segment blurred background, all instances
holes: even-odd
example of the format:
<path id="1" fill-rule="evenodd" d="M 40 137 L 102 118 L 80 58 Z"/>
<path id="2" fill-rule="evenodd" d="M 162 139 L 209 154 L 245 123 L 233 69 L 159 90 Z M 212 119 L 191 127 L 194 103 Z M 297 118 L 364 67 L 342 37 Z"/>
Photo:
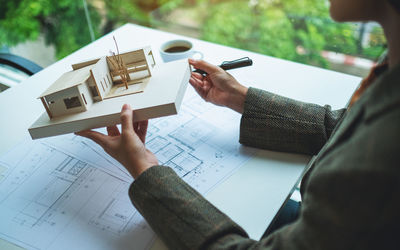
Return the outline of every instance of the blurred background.
<path id="1" fill-rule="evenodd" d="M 77 50 L 94 40 L 128 22 L 142 25 L 229 46 L 252 51 L 279 58 L 364 77 L 386 49 L 386 42 L 381 28 L 375 23 L 335 23 L 329 16 L 329 0 L 323 0 L 120 0 L 0 0 L 0 53 L 8 53 L 19 55 L 45 67 Z M 23 73 L 4 66 L 0 70 L 0 91 L 16 84 L 28 76 Z"/>

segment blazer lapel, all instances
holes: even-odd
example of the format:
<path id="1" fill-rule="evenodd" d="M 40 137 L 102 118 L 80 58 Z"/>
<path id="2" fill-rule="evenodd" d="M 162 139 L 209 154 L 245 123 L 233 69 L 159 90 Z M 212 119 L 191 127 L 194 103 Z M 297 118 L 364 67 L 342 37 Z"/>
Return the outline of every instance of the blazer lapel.
<path id="1" fill-rule="evenodd" d="M 319 152 L 318 158 L 322 157 L 339 143 L 349 137 L 349 136 L 358 123 L 363 118 L 364 110 L 364 106 L 362 102 L 360 104 L 361 98 L 357 103 L 353 105 L 351 109 L 346 111 L 345 115 L 335 129 L 330 138 L 325 145 L 323 149 Z"/>
<path id="2" fill-rule="evenodd" d="M 336 128 L 332 135 L 318 156 L 320 157 L 327 153 L 339 143 L 349 137 L 359 122 L 372 119 L 375 116 L 380 114 L 388 108 L 395 107 L 400 105 L 400 64 L 397 67 L 385 73 L 368 89 L 364 93 L 361 97 L 351 108 L 347 110 L 343 118 Z"/>
<path id="3" fill-rule="evenodd" d="M 317 155 L 313 157 L 309 163 L 307 164 L 306 169 L 302 178 L 302 183 L 300 190 L 301 194 L 304 194 L 306 185 L 302 185 L 307 182 L 307 180 L 310 174 L 316 165 L 316 163 L 338 143 L 348 135 L 348 133 L 356 124 L 359 119 L 362 118 L 364 111 L 363 105 L 360 105 L 360 102 L 354 104 L 351 110 L 346 111 L 342 118 L 337 125 L 331 136 L 327 142 Z"/>
<path id="4" fill-rule="evenodd" d="M 352 106 L 350 110 L 348 109 L 339 122 L 328 141 L 320 151 L 308 165 L 302 180 L 301 193 L 304 194 L 308 177 L 317 163 L 321 159 L 339 143 L 346 139 L 351 137 L 353 130 L 357 127 L 358 123 L 367 123 L 387 110 L 392 108 L 396 108 L 400 107 L 400 64 L 395 69 L 391 70 L 378 79 L 379 82 L 374 83 L 370 88 L 366 90 L 359 100 Z"/>

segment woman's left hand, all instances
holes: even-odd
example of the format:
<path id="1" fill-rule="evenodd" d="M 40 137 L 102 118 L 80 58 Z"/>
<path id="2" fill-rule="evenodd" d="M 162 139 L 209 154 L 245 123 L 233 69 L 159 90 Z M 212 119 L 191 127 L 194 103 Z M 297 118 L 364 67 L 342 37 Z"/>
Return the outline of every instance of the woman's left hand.
<path id="1" fill-rule="evenodd" d="M 131 107 L 125 103 L 122 108 L 120 119 L 121 119 L 121 133 L 116 126 L 107 127 L 108 136 L 95 131 L 90 130 L 78 132 L 76 134 L 90 139 L 97 143 L 109 154 L 123 165 L 135 179 L 143 172 L 154 165 L 158 165 L 158 161 L 154 154 L 144 147 L 148 124 L 148 120 L 133 123 L 133 116 Z"/>

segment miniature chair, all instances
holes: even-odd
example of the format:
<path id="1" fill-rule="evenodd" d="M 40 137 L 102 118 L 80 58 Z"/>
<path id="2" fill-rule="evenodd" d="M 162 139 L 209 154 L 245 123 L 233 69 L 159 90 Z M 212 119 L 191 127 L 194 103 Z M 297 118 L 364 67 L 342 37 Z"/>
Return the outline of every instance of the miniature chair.
<path id="1" fill-rule="evenodd" d="M 21 81 L 30 76 L 42 70 L 42 67 L 38 65 L 31 61 L 19 56 L 6 53 L 0 53 L 0 92 L 6 89 L 16 85 Z"/>

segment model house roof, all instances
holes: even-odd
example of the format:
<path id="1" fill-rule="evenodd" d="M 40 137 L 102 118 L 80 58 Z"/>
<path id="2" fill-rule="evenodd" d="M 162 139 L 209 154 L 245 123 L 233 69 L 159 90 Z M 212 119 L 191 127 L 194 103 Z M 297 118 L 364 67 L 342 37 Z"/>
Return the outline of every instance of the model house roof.
<path id="1" fill-rule="evenodd" d="M 90 65 L 80 69 L 71 71 L 65 73 L 55 82 L 45 91 L 39 96 L 39 98 L 70 88 L 84 83 L 90 76 L 90 70 L 93 66 L 94 65 Z"/>

